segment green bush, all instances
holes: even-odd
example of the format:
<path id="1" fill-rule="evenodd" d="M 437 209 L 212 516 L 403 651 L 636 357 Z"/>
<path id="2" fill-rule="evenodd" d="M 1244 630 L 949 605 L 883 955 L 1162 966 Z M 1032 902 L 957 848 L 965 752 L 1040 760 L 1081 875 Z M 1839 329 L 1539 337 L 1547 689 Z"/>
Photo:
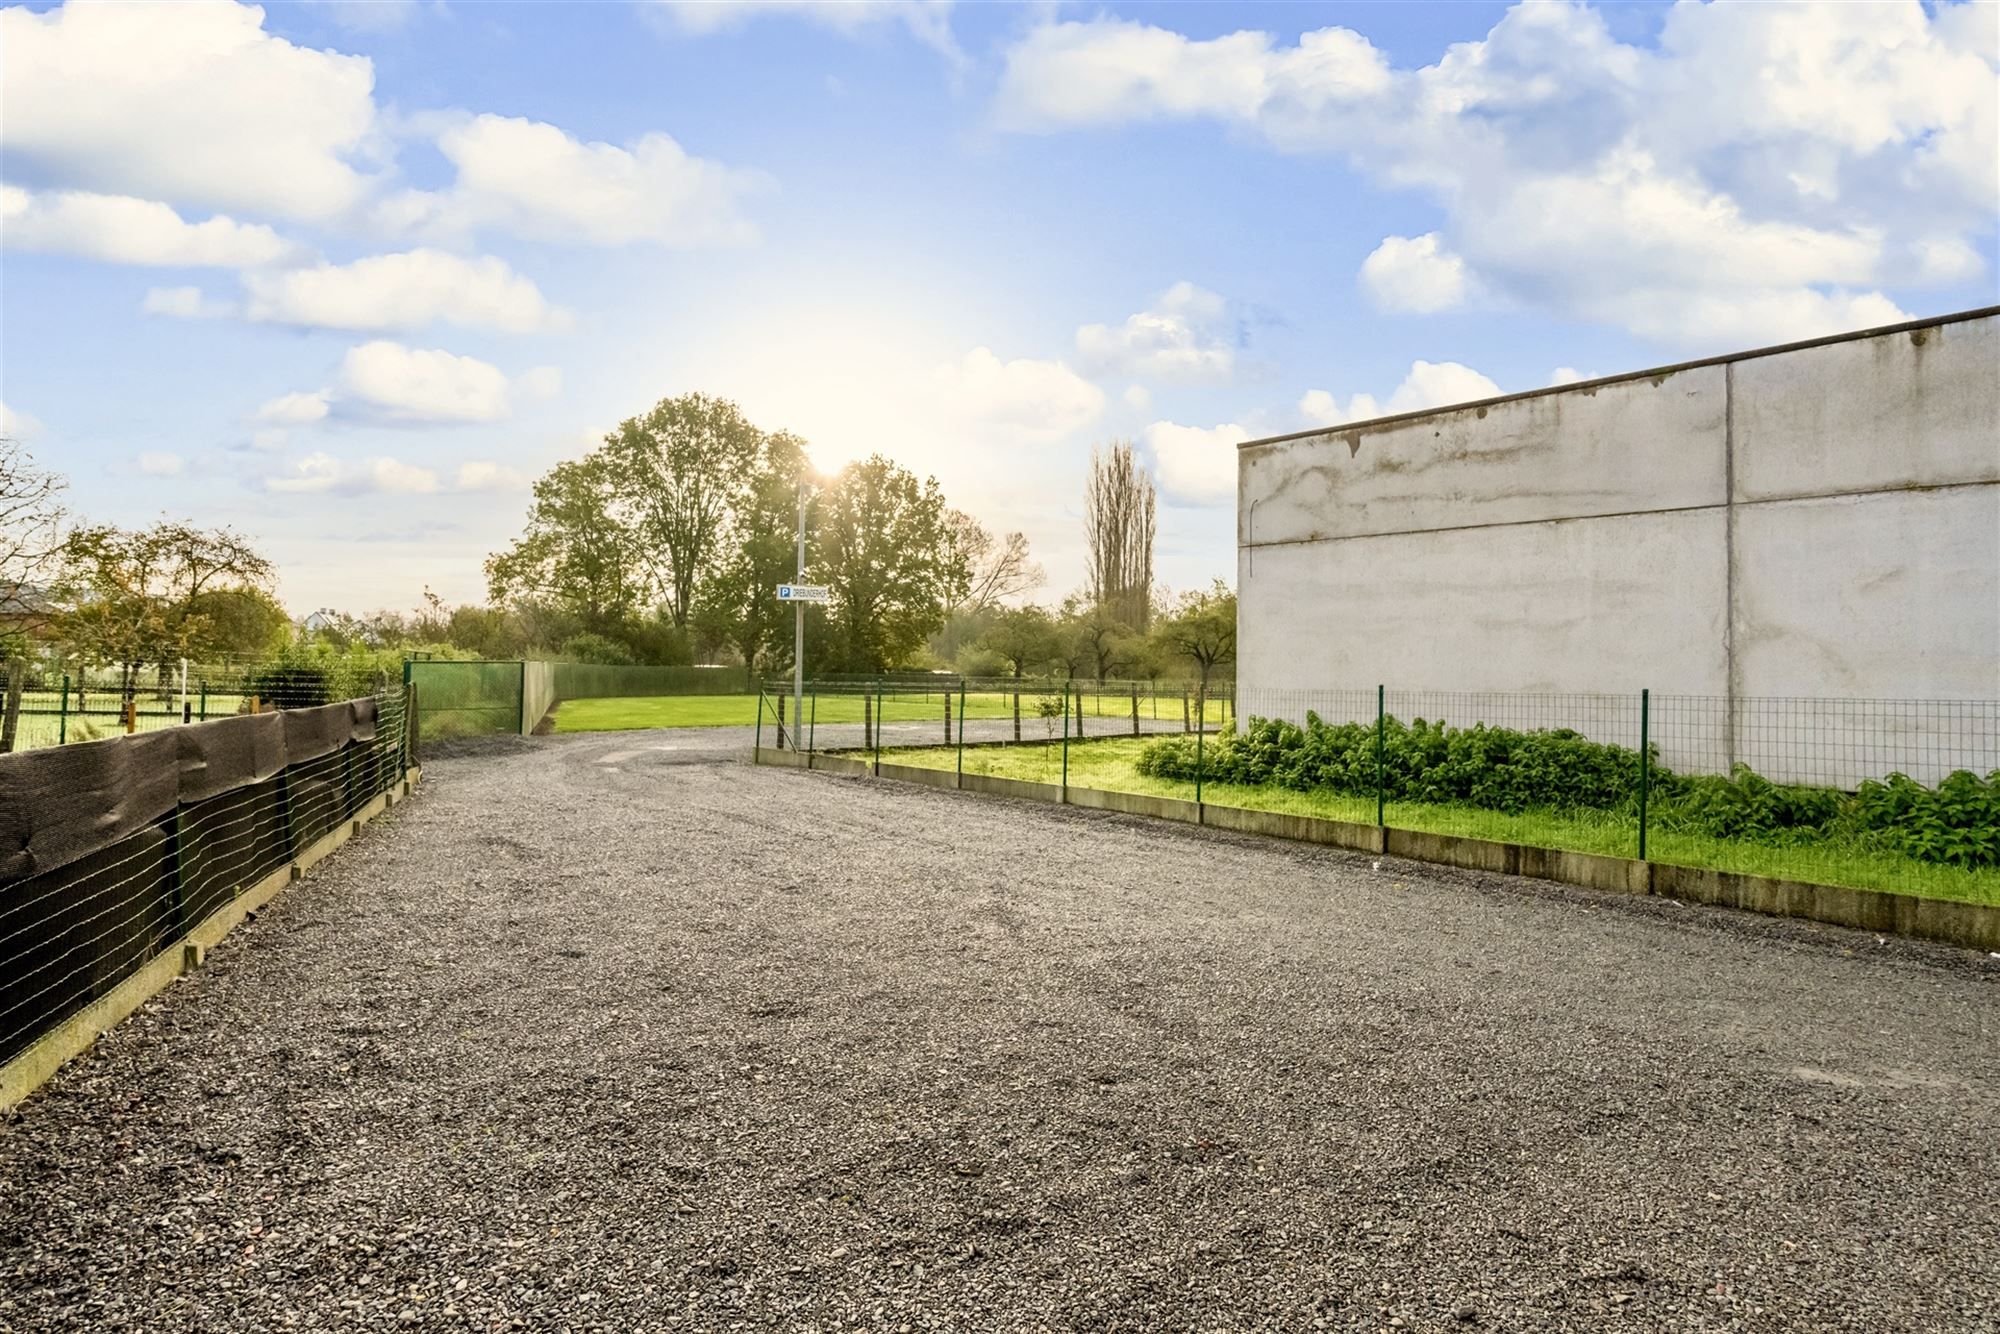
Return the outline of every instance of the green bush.
<path id="1" fill-rule="evenodd" d="M 1851 842 L 1966 869 L 2000 865 L 2000 770 L 1983 778 L 1957 771 L 1932 790 L 1901 773 L 1864 784 L 1856 791 L 1774 783 L 1741 766 L 1729 777 L 1680 775 L 1659 766 L 1655 747 L 1650 792 L 1652 824 L 1663 831 L 1778 845 L 1827 839 Z M 1463 805 L 1513 814 L 1535 809 L 1636 814 L 1639 780 L 1637 751 L 1593 741 L 1570 729 L 1531 731 L 1389 718 L 1384 721 L 1380 764 L 1383 794 L 1390 800 Z M 1205 744 L 1200 764 L 1206 781 L 1374 796 L 1377 788 L 1377 731 L 1371 723 L 1328 724 L 1310 712 L 1305 726 L 1260 717 Z M 1197 738 L 1175 735 L 1148 744 L 1136 764 L 1141 775 L 1191 781 L 1197 769 Z"/>
<path id="2" fill-rule="evenodd" d="M 1571 730 L 1525 732 L 1482 725 L 1461 729 L 1419 718 L 1408 724 L 1390 717 L 1384 724 L 1382 767 L 1384 793 L 1389 799 L 1466 804 L 1514 814 L 1532 808 L 1617 810 L 1636 803 L 1638 780 L 1637 752 L 1592 741 Z M 1374 724 L 1328 724 L 1310 712 L 1304 727 L 1280 720 L 1253 718 L 1239 731 L 1221 736 L 1205 747 L 1204 773 L 1208 780 L 1252 785 L 1274 784 L 1295 790 L 1327 789 L 1350 795 L 1372 795 L 1376 792 L 1377 740 Z M 1193 778 L 1196 742 L 1190 737 L 1172 737 L 1150 744 L 1139 761 L 1140 773 L 1165 778 Z"/>
<path id="3" fill-rule="evenodd" d="M 636 659 L 627 645 L 599 634 L 586 632 L 571 637 L 561 645 L 560 656 L 563 661 L 587 664 L 617 666 L 633 665 Z"/>
<path id="4" fill-rule="evenodd" d="M 369 695 L 401 679 L 401 653 L 394 650 L 371 650 L 357 646 L 344 652 L 323 642 L 290 643 L 276 658 L 248 672 L 242 685 L 241 692 L 276 708 L 304 708 Z"/>

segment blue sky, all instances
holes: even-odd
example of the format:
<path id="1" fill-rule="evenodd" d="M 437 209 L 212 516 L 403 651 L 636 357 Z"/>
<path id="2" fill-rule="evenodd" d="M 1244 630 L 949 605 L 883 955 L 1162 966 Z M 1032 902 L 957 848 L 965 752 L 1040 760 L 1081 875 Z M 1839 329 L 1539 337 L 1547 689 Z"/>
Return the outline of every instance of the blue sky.
<path id="1" fill-rule="evenodd" d="M 77 512 L 129 524 L 169 512 L 248 531 L 278 560 L 292 609 L 411 607 L 427 584 L 455 603 L 483 597 L 482 558 L 519 530 L 527 480 L 665 394 L 697 389 L 734 396 L 759 424 L 801 431 L 828 465 L 877 449 L 941 480 L 951 500 L 997 528 L 1026 530 L 1056 597 L 1081 582 L 1081 480 L 1094 441 L 1136 439 L 1162 479 L 1160 576 L 1180 588 L 1233 572 L 1233 443 L 1251 437 L 1995 302 L 2000 21 L 1994 6 L 1180 5 L 492 5 L 425 3 L 19 7 L 0 11 L 0 392 L 9 431 L 70 477 Z"/>

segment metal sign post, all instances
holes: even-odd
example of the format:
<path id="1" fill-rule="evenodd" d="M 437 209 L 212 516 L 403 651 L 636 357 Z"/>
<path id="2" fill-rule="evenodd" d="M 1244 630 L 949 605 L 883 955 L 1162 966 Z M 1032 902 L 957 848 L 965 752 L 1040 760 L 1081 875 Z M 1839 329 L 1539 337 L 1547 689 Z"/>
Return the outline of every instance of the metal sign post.
<path id="1" fill-rule="evenodd" d="M 803 663 L 804 601 L 799 601 L 795 606 L 794 705 L 793 750 L 797 753 L 798 727 L 803 701 Z M 806 482 L 803 474 L 798 481 L 797 578 L 803 584 L 805 573 L 805 522 Z"/>
<path id="2" fill-rule="evenodd" d="M 800 582 L 777 585 L 777 600 L 794 604 L 795 622 L 794 685 L 792 749 L 798 751 L 798 721 L 803 715 L 804 609 L 806 603 L 825 604 L 830 601 L 830 589 L 826 586 L 805 584 L 805 518 L 807 483 L 803 476 L 798 483 L 797 575 Z"/>

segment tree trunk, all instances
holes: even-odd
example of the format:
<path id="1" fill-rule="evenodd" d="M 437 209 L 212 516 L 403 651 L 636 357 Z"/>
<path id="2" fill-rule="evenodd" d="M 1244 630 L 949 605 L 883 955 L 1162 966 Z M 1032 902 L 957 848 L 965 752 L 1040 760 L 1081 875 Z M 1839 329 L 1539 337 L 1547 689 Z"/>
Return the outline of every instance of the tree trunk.
<path id="1" fill-rule="evenodd" d="M 7 669 L 4 714 L 4 720 L 0 720 L 0 753 L 11 753 L 15 749 L 24 680 L 25 662 L 17 657 L 9 661 Z"/>

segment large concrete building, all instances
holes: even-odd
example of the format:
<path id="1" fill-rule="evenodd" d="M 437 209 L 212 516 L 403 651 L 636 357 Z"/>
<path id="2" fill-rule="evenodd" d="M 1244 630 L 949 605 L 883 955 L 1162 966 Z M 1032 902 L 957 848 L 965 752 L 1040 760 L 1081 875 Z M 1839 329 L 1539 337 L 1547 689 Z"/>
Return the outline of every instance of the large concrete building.
<path id="1" fill-rule="evenodd" d="M 1311 692 L 1388 686 L 1436 691 L 1669 696 L 1668 761 L 1708 769 L 1743 761 L 1773 775 L 1846 782 L 1887 772 L 2000 766 L 2000 306 L 1940 318 L 1243 444 L 1239 451 L 1239 688 L 1244 712 L 1296 716 Z M 1779 717 L 1794 720 L 1784 736 L 1766 735 Z"/>

